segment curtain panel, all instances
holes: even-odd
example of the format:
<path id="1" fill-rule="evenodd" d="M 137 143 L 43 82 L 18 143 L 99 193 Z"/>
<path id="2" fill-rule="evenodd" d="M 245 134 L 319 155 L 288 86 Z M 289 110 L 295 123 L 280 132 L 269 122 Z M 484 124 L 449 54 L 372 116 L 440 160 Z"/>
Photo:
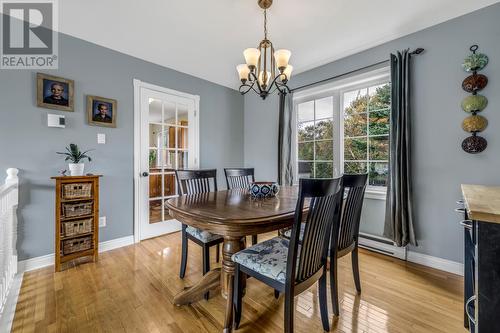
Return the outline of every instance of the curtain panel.
<path id="1" fill-rule="evenodd" d="M 386 211 L 384 231 L 384 235 L 394 241 L 397 246 L 404 246 L 408 244 L 417 245 L 414 229 L 412 187 L 411 150 L 411 54 L 408 49 L 391 55 L 391 78 L 392 84 L 391 99 L 389 173 L 387 189 Z"/>
<path id="2" fill-rule="evenodd" d="M 292 127 L 293 105 L 293 93 L 279 94 L 279 118 L 278 141 L 278 183 L 281 185 L 293 185 L 294 178 L 292 156 Z"/>

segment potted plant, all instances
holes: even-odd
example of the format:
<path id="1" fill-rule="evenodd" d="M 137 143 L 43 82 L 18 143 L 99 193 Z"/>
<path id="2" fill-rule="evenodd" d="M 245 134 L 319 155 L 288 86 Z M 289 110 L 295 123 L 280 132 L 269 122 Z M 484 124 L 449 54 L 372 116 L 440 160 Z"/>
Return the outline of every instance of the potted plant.
<path id="1" fill-rule="evenodd" d="M 66 152 L 57 152 L 57 154 L 66 155 L 65 161 L 72 161 L 69 164 L 70 176 L 83 176 L 84 172 L 84 165 L 83 160 L 86 159 L 91 163 L 91 157 L 86 154 L 92 150 L 88 150 L 82 153 L 76 144 L 71 143 L 67 148 L 66 146 Z"/>

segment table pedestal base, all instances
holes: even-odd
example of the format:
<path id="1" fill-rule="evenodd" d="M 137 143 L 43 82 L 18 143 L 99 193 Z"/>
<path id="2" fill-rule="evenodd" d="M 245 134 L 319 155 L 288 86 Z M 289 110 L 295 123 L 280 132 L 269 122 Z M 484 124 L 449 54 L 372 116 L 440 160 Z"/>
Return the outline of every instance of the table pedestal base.
<path id="1" fill-rule="evenodd" d="M 192 287 L 186 289 L 175 296 L 173 302 L 176 305 L 184 305 L 192 303 L 202 299 L 204 294 L 208 291 L 221 287 L 221 295 L 227 300 L 226 305 L 224 328 L 224 333 L 228 333 L 232 331 L 233 311 L 233 292 L 235 263 L 231 260 L 232 255 L 244 249 L 246 244 L 245 237 L 229 237 L 224 237 L 222 264 L 222 268 L 217 268 L 212 270 L 205 275 Z M 242 287 L 245 288 L 246 280 L 242 279 Z"/>

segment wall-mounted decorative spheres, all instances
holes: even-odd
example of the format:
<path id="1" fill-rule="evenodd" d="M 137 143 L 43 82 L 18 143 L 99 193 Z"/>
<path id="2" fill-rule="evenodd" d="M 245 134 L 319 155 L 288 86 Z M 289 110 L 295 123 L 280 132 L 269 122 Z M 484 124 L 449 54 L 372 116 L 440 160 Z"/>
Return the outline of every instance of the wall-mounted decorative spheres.
<path id="1" fill-rule="evenodd" d="M 487 142 L 485 138 L 477 135 L 477 133 L 484 131 L 489 123 L 486 118 L 477 114 L 485 109 L 488 105 L 488 101 L 486 97 L 477 93 L 488 85 L 488 79 L 485 75 L 476 73 L 481 70 L 488 64 L 488 57 L 484 54 L 475 52 L 479 49 L 477 44 L 470 47 L 472 54 L 466 57 L 462 66 L 466 72 L 472 72 L 472 74 L 465 78 L 462 83 L 463 90 L 473 94 L 464 98 L 461 103 L 462 110 L 473 115 L 468 116 L 462 123 L 462 129 L 467 132 L 473 134 L 465 139 L 464 139 L 461 146 L 464 151 L 472 154 L 479 153 L 485 150 L 487 146 Z"/>

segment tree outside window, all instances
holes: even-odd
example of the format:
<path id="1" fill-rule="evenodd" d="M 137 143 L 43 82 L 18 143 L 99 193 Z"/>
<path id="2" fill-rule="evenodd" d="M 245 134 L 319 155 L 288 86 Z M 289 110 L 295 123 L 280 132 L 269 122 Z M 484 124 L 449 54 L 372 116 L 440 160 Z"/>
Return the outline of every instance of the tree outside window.
<path id="1" fill-rule="evenodd" d="M 390 97 L 391 87 L 389 82 L 381 85 L 372 86 L 343 93 L 344 107 L 344 173 L 369 173 L 369 185 L 374 186 L 386 186 L 388 174 L 390 116 Z"/>

